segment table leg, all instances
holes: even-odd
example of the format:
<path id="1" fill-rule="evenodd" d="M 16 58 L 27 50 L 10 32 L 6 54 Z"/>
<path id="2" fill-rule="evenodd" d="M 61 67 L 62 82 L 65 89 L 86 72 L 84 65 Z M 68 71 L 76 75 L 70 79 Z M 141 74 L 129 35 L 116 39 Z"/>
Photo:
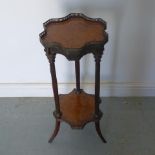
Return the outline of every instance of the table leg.
<path id="1" fill-rule="evenodd" d="M 51 143 L 52 143 L 52 142 L 57 135 L 59 131 L 60 127 L 60 121 L 56 120 L 55 128 L 53 133 L 50 138 L 48 142 Z"/>
<path id="2" fill-rule="evenodd" d="M 80 60 L 76 60 L 75 62 L 75 66 L 76 80 L 76 88 L 77 92 L 80 92 Z"/>
<path id="3" fill-rule="evenodd" d="M 97 133 L 103 142 L 106 143 L 106 141 L 101 132 L 100 127 L 100 123 L 101 122 L 97 121 L 96 120 L 95 125 Z"/>

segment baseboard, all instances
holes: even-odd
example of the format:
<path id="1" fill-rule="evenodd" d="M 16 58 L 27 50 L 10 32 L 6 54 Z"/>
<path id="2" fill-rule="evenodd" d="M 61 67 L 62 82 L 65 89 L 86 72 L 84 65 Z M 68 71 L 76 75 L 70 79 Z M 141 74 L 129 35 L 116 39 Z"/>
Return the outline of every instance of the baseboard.
<path id="1" fill-rule="evenodd" d="M 101 87 L 100 95 L 103 96 L 119 96 L 117 97 L 124 96 L 155 96 L 155 84 L 146 83 L 142 82 L 101 82 L 100 88 Z M 0 97 L 51 97 L 53 96 L 52 85 L 49 83 L 1 83 L 0 86 Z M 75 86 L 75 84 L 73 83 L 61 83 L 58 85 L 59 91 L 59 93 L 66 93 L 71 91 Z M 94 93 L 94 84 L 92 83 L 82 83 L 81 87 L 87 92 L 90 93 Z"/>

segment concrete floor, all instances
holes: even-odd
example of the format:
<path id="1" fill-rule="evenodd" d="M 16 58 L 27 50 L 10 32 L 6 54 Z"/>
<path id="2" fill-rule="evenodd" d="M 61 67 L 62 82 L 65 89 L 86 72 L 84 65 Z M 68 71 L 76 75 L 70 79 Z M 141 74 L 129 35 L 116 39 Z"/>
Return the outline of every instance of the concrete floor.
<path id="1" fill-rule="evenodd" d="M 103 117 L 101 121 L 101 128 L 102 132 L 108 143 L 106 144 L 102 143 L 96 133 L 95 128 L 93 123 L 87 124 L 83 130 L 73 130 L 66 123 L 62 123 L 60 130 L 58 135 L 51 145 L 47 143 L 48 139 L 54 127 L 55 122 L 51 112 L 54 108 L 53 99 L 49 98 L 0 98 L 0 155 L 155 155 L 155 98 L 104 98 L 100 107 L 104 113 Z"/>

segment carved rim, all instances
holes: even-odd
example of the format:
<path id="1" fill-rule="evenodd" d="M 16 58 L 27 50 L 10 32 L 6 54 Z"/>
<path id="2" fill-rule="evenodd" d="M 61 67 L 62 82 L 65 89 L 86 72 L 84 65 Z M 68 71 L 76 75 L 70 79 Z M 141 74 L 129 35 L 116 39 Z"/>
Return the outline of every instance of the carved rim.
<path id="1" fill-rule="evenodd" d="M 95 113 L 93 118 L 92 116 L 92 119 L 86 121 L 81 124 L 81 126 L 76 126 L 72 125 L 69 121 L 66 120 L 61 117 L 58 117 L 56 111 L 53 112 L 53 114 L 55 118 L 56 119 L 62 122 L 67 122 L 65 123 L 69 124 L 72 129 L 83 129 L 87 123 L 99 121 L 102 117 L 103 114 L 101 110 L 100 110 L 98 115 L 95 115 Z"/>
<path id="2" fill-rule="evenodd" d="M 40 38 L 40 41 L 44 34 L 45 36 L 46 33 L 46 29 L 47 25 L 51 23 L 62 22 L 72 18 L 80 17 L 86 20 L 90 21 L 94 21 L 99 22 L 103 25 L 105 30 L 106 30 L 107 26 L 106 22 L 102 19 L 100 18 L 92 18 L 88 17 L 82 13 L 71 13 L 66 16 L 61 18 L 55 18 L 47 20 L 44 24 L 43 22 L 44 31 L 39 34 Z"/>
<path id="3" fill-rule="evenodd" d="M 71 126 L 72 129 L 83 129 L 87 123 L 91 122 L 95 122 L 100 120 L 101 119 L 103 114 L 101 110 L 99 108 L 99 113 L 97 114 L 96 115 L 94 110 L 94 114 L 93 114 L 91 119 L 86 120 L 81 123 L 81 125 L 77 126 L 72 124 L 70 121 L 66 120 L 63 116 L 63 112 L 62 111 L 62 115 L 58 113 L 57 113 L 56 109 L 53 113 L 54 116 L 57 120 L 62 121 L 63 121 L 67 123 Z M 96 97 L 94 96 L 96 95 L 87 93 L 82 89 L 80 89 L 80 93 L 83 93 L 87 95 L 93 96 Z M 69 94 L 74 93 L 77 94 L 79 93 L 76 89 L 75 87 Z M 64 95 L 68 95 L 68 94 L 59 94 L 59 98 L 61 95 L 63 96 Z M 101 98 L 98 103 L 100 104 L 101 102 Z"/>

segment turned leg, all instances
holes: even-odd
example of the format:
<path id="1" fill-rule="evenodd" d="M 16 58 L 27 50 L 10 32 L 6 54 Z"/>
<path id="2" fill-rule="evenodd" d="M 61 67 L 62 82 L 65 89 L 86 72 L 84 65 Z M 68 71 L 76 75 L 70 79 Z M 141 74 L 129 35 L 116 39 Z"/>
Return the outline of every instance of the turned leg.
<path id="1" fill-rule="evenodd" d="M 57 135 L 60 128 L 60 121 L 56 120 L 55 128 L 53 133 L 50 138 L 48 142 L 51 143 L 52 143 L 52 142 Z"/>
<path id="2" fill-rule="evenodd" d="M 52 80 L 53 91 L 54 95 L 55 104 L 56 110 L 56 114 L 59 119 L 61 117 L 60 106 L 59 102 L 58 87 L 57 80 L 55 66 L 55 54 L 51 54 L 50 61 L 50 68 Z"/>
<path id="3" fill-rule="evenodd" d="M 94 55 L 95 57 L 95 112 L 96 116 L 98 116 L 100 112 L 99 110 L 100 96 L 100 62 L 102 54 L 103 53 Z"/>
<path id="4" fill-rule="evenodd" d="M 80 60 L 76 60 L 75 62 L 75 66 L 76 80 L 76 88 L 77 92 L 80 92 Z"/>
<path id="5" fill-rule="evenodd" d="M 96 124 L 95 125 L 97 133 L 103 142 L 106 143 L 106 141 L 103 136 L 101 132 L 100 126 L 100 122 L 98 121 L 94 123 Z"/>
<path id="6" fill-rule="evenodd" d="M 102 51 L 101 53 L 95 54 L 94 53 L 95 61 L 95 115 L 98 120 L 95 121 L 95 125 L 97 133 L 103 142 L 106 143 L 106 141 L 103 136 L 101 132 L 99 119 L 101 118 L 99 118 L 100 116 L 99 103 L 101 102 L 100 97 L 100 62 L 102 54 Z"/>

